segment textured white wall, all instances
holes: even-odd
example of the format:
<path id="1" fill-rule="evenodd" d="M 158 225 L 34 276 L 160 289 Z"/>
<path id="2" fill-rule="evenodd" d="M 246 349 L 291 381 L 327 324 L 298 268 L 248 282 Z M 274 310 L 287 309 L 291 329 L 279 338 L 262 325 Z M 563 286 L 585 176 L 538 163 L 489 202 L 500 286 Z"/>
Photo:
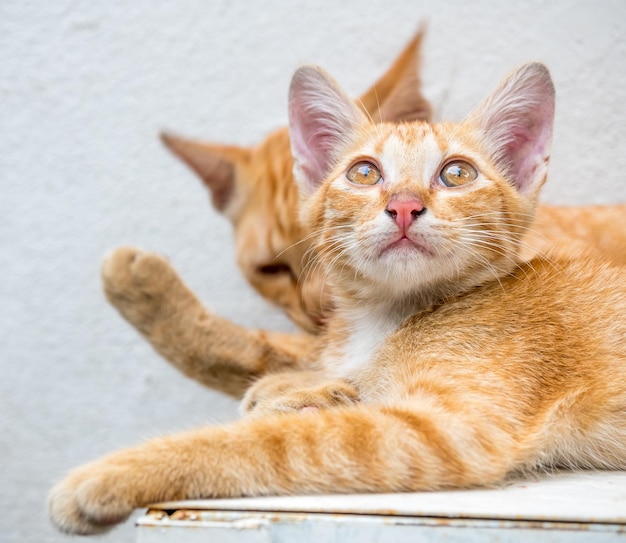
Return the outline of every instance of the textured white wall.
<path id="1" fill-rule="evenodd" d="M 244 324 L 289 327 L 285 321 L 253 294 L 236 272 L 229 225 L 211 209 L 202 185 L 161 147 L 155 135 L 162 127 L 209 139 L 250 145 L 286 120 L 285 94 L 292 70 L 303 61 L 324 66 L 355 95 L 380 75 L 423 18 L 431 22 L 425 49 L 425 89 L 439 116 L 458 120 L 508 71 L 524 60 L 542 60 L 552 68 L 558 95 L 554 156 L 545 199 L 555 203 L 599 203 L 626 200 L 626 109 L 626 43 L 623 30 L 626 8 L 624 0 L 564 1 L 520 0 L 516 2 L 371 0 L 264 2 L 117 0 L 95 2 L 3 0 L 0 4 L 0 273 L 0 347 L 0 540 L 17 542 L 65 541 L 49 527 L 43 503 L 49 486 L 68 469 L 104 453 L 153 435 L 235 417 L 235 403 L 204 389 L 170 369 L 106 303 L 100 291 L 98 268 L 102 255 L 112 247 L 128 243 L 167 254 L 191 287 L 216 311 Z M 133 541 L 132 526 L 126 525 L 102 541 Z"/>

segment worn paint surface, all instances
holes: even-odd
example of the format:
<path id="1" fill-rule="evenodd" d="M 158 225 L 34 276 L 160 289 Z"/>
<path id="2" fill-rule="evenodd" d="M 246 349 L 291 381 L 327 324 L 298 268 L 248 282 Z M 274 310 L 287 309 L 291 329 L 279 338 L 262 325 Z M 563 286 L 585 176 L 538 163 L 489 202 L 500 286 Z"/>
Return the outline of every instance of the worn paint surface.
<path id="1" fill-rule="evenodd" d="M 394 494 L 375 494 L 277 497 L 212 500 L 197 500 L 159 504 L 160 509 L 183 509 L 242 510 L 330 513 L 348 513 L 490 519 L 618 523 L 626 525 L 626 472 L 564 472 L 555 475 L 517 481 L 499 488 L 455 491 Z"/>
<path id="2" fill-rule="evenodd" d="M 602 472 L 598 473 L 564 473 L 532 481 L 519 481 L 499 489 L 403 494 L 388 494 L 280 497 L 222 500 L 201 500 L 158 504 L 138 521 L 138 542 L 143 543 L 170 541 L 181 543 L 201 541 L 240 542 L 304 543 L 361 542 L 374 541 L 379 543 L 454 542 L 570 542 L 574 543 L 626 541 L 626 473 Z"/>
<path id="3" fill-rule="evenodd" d="M 376 542 L 380 543 L 453 542 L 493 542 L 506 541 L 512 543 L 532 542 L 547 543 L 567 542 L 576 543 L 602 543 L 626 541 L 626 525 L 464 519 L 347 514 L 290 513 L 202 511 L 194 510 L 178 510 L 170 514 L 153 510 L 138 521 L 138 543 L 155 543 L 167 541 L 186 543 L 205 541 L 260 543 L 320 543 Z"/>

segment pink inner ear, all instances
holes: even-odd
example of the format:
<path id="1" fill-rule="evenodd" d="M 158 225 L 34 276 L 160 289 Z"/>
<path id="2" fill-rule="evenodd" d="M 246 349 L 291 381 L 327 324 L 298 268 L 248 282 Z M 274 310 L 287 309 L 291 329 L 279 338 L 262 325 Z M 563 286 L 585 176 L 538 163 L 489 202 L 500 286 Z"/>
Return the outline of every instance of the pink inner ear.
<path id="1" fill-rule="evenodd" d="M 538 167 L 547 160 L 552 134 L 553 107 L 545 106 L 529 113 L 529 117 L 521 120 L 527 122 L 512 127 L 510 135 L 511 141 L 503 147 L 503 154 L 506 158 L 510 168 L 509 172 L 515 184 L 520 192 L 526 192 L 536 181 L 540 183 L 541 179 L 535 179 Z"/>
<path id="2" fill-rule="evenodd" d="M 506 168 L 511 181 L 520 192 L 533 192 L 540 188 L 544 180 L 550 149 L 554 116 L 554 88 L 547 67 L 538 63 L 527 63 L 514 72 L 474 110 L 471 116 L 472 120 L 477 123 L 486 138 L 487 150 L 492 153 L 494 158 Z"/>
<path id="3" fill-rule="evenodd" d="M 504 147 L 504 154 L 508 159 L 510 166 L 510 174 L 519 190 L 523 192 L 528 188 L 532 181 L 538 164 L 538 159 L 543 153 L 545 146 L 535 139 L 532 130 L 523 130 L 514 131 L 511 142 Z"/>
<path id="4" fill-rule="evenodd" d="M 353 102 L 327 74 L 318 68 L 304 66 L 295 72 L 290 88 L 289 99 L 290 137 L 295 164 L 294 169 L 296 180 L 308 190 L 315 189 L 322 183 L 338 157 L 350 143 L 354 136 L 355 128 L 368 121 Z"/>
<path id="5" fill-rule="evenodd" d="M 314 150 L 317 143 L 315 140 L 315 123 L 310 121 L 306 115 L 294 104 L 290 111 L 292 119 L 290 135 L 294 157 L 298 163 L 302 171 L 307 176 L 309 184 L 313 184 L 313 180 L 319 177 L 322 165 Z"/>
<path id="6" fill-rule="evenodd" d="M 307 177 L 306 182 L 310 189 L 315 189 L 324 180 L 334 163 L 336 154 L 345 143 L 343 139 L 352 127 L 352 121 L 341 109 L 341 104 L 334 104 L 329 100 L 325 105 L 327 109 L 321 107 L 311 108 L 309 103 L 301 103 L 301 96 L 293 99 L 290 108 L 290 134 L 294 158 L 300 170 Z"/>

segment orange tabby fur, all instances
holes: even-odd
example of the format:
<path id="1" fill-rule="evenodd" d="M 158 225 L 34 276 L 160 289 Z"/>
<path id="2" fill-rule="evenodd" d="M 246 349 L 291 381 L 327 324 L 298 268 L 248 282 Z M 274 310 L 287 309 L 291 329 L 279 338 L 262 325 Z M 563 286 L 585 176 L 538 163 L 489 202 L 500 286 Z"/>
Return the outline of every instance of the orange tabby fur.
<path id="1" fill-rule="evenodd" d="M 281 307 L 298 326 L 310 333 L 320 333 L 332 309 L 326 290 L 322 289 L 324 271 L 309 265 L 310 260 L 308 232 L 298 220 L 295 204 L 299 195 L 291 173 L 292 165 L 287 129 L 282 129 L 270 134 L 256 150 L 198 142 L 170 135 L 163 135 L 164 143 L 199 175 L 211 192 L 215 208 L 226 215 L 233 224 L 239 267 L 250 284 L 267 300 Z M 556 248 L 562 253 L 575 256 L 582 251 L 594 250 L 598 255 L 621 265 L 626 264 L 626 228 L 622 225 L 626 212 L 626 204 L 599 206 L 539 206 L 535 225 L 525 244 L 525 259 Z M 419 48 L 424 35 L 421 30 L 407 46 L 394 65 L 361 99 L 364 106 L 379 121 L 375 89 L 382 105 L 382 120 L 430 120 L 431 107 L 419 91 Z M 225 176 L 216 174 L 217 163 L 231 173 Z"/>
<path id="2" fill-rule="evenodd" d="M 199 175 L 211 192 L 214 207 L 228 217 L 233 225 L 238 265 L 248 281 L 264 298 L 282 308 L 299 327 L 311 333 L 319 332 L 323 327 L 330 305 L 327 294 L 322 290 L 323 274 L 318 270 L 307 270 L 307 252 L 310 246 L 307 233 L 297 220 L 298 191 L 292 176 L 293 161 L 291 156 L 288 129 L 284 127 L 269 134 L 259 146 L 251 148 L 197 142 L 169 134 L 162 134 L 163 143 Z M 430 105 L 420 92 L 419 59 L 424 32 L 423 27 L 413 37 L 387 71 L 357 102 L 377 121 L 415 120 L 429 120 L 431 113 Z"/>
<path id="3" fill-rule="evenodd" d="M 626 204 L 597 205 L 574 207 L 564 207 L 543 205 L 538 207 L 536 218 L 532 230 L 527 239 L 528 246 L 524 254 L 525 258 L 529 259 L 538 254 L 557 251 L 564 255 L 575 257 L 581 254 L 590 254 L 618 265 L 626 265 L 626 228 L 623 221 L 626 216 Z"/>
<path id="4" fill-rule="evenodd" d="M 292 176 L 292 162 L 288 133 L 285 127 L 269 135 L 258 147 L 253 149 L 196 142 L 169 135 L 162 135 L 166 145 L 200 175 L 211 192 L 214 206 L 233 222 L 239 266 L 250 283 L 268 300 L 277 304 L 305 331 L 316 334 L 323 330 L 332 311 L 329 288 L 324 288 L 324 270 L 314 261 L 309 230 L 302 225 L 296 215 L 298 192 Z M 241 397 L 251 382 L 269 370 L 300 366 L 315 348 L 316 338 L 303 334 L 292 335 L 246 329 L 219 317 L 206 310 L 184 284 L 172 267 L 159 256 L 123 247 L 108 259 L 103 266 L 103 281 L 107 298 L 133 326 L 139 330 L 161 355 L 187 375 L 213 388 Z M 621 265 L 626 263 L 626 229 L 622 226 L 626 205 L 575 207 L 539 206 L 535 223 L 523 245 L 523 257 L 530 260 L 534 255 L 557 250 L 564 255 L 593 254 Z M 360 102 L 376 120 L 417 118 L 427 121 L 430 116 L 430 106 L 419 91 L 419 55 L 423 34 L 421 29 L 405 48 L 389 70 L 361 98 Z"/>
<path id="5" fill-rule="evenodd" d="M 96 534 L 125 519 L 134 508 L 156 501 L 206 497 L 327 492 L 395 492 L 495 484 L 512 474 L 554 466 L 626 469 L 626 270 L 587 257 L 571 261 L 557 256 L 523 263 L 518 254 L 547 171 L 554 99 L 549 73 L 542 65 L 528 64 L 516 71 L 461 124 L 370 124 L 338 86 L 320 70 L 304 67 L 293 77 L 290 112 L 296 168 L 304 202 L 302 219 L 315 234 L 316 254 L 329 273 L 336 309 L 315 362 L 318 368 L 310 390 L 314 394 L 342 383 L 358 391 L 358 399 L 347 393 L 346 405 L 312 412 L 279 413 L 162 438 L 108 456 L 77 469 L 52 490 L 49 500 L 51 518 L 62 531 Z M 475 167 L 477 174 L 465 186 L 444 188 L 441 171 L 459 159 Z M 365 161 L 382 171 L 381 181 L 368 187 L 348 180 L 352 164 Z M 267 375 L 254 388 L 277 382 L 283 376 Z"/>
<path id="6" fill-rule="evenodd" d="M 322 288 L 323 275 L 317 270 L 306 270 L 310 242 L 295 216 L 299 193 L 293 181 L 289 135 L 286 127 L 272 133 L 257 147 L 252 149 L 195 142 L 165 134 L 162 141 L 201 176 L 211 190 L 214 206 L 233 222 L 239 266 L 248 280 L 265 298 L 278 304 L 303 329 L 313 333 L 322 329 L 331 304 L 326 290 Z M 246 329 L 207 311 L 185 285 L 167 261 L 157 255 L 124 246 L 112 253 L 102 265 L 103 286 L 107 298 L 162 356 L 188 376 L 208 386 L 240 398 L 252 382 L 267 371 L 301 366 L 315 347 L 317 339 L 305 334 L 286 334 Z M 418 68 L 420 46 L 424 32 L 421 28 L 407 45 L 389 69 L 357 102 L 376 120 L 425 119 L 430 118 L 430 106 L 421 94 Z"/>

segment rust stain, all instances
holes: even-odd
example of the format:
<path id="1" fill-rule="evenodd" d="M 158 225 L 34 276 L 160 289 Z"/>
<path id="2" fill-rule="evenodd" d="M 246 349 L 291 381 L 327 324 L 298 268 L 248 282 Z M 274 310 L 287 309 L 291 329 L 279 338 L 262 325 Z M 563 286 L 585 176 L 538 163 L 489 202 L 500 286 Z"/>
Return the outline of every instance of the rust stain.
<path id="1" fill-rule="evenodd" d="M 256 511 L 234 512 L 187 509 L 168 510 L 158 509 L 149 509 L 146 514 L 149 521 L 162 526 L 170 522 L 182 521 L 191 523 L 214 522 L 233 523 L 233 528 L 244 528 L 248 521 L 258 520 L 264 520 L 274 524 L 313 522 L 321 518 L 332 518 L 336 522 L 346 521 L 349 517 L 375 520 L 384 525 L 429 525 L 433 527 L 475 527 L 480 526 L 501 529 L 531 529 L 549 531 L 576 531 L 585 532 L 602 531 L 608 529 L 615 533 L 621 534 L 626 533 L 626 525 L 614 523 L 602 523 L 535 521 L 523 519 L 488 519 L 466 518 L 430 517 L 417 517 L 389 515 L 367 515 L 355 513 L 335 513 L 330 515 L 323 513 L 301 513 Z"/>
<path id="2" fill-rule="evenodd" d="M 181 509 L 182 510 L 177 510 L 172 513 L 169 517 L 170 520 L 175 521 L 198 521 L 203 520 L 201 516 L 197 511 L 193 510 L 189 510 Z"/>
<path id="3" fill-rule="evenodd" d="M 150 518 L 150 520 L 162 520 L 168 518 L 168 515 L 166 511 L 154 509 L 148 509 L 147 513 L 146 511 L 146 516 Z"/>

